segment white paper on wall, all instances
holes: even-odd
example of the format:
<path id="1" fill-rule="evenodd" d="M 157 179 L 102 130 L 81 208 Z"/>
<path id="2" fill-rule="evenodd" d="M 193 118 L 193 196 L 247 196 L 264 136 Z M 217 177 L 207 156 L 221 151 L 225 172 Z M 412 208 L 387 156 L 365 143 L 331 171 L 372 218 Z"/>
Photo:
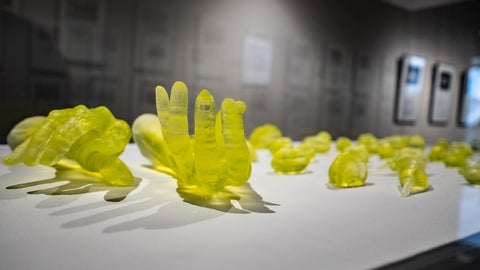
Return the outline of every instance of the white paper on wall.
<path id="1" fill-rule="evenodd" d="M 247 36 L 244 41 L 243 52 L 242 82 L 246 84 L 251 84 L 263 86 L 269 86 L 271 79 L 272 64 L 273 56 L 273 45 L 271 41 L 267 39 L 250 36 Z"/>

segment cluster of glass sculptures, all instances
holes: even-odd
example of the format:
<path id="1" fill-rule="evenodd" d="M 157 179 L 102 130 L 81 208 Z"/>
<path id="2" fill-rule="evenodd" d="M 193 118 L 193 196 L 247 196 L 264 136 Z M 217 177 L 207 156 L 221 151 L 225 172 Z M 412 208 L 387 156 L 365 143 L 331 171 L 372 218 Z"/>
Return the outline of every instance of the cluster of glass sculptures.
<path id="1" fill-rule="evenodd" d="M 242 186 L 249 180 L 253 161 L 257 160 L 256 149 L 268 149 L 271 155 L 271 166 L 277 174 L 303 174 L 317 154 L 329 153 L 333 144 L 338 153 L 328 169 L 329 184 L 335 188 L 361 187 L 367 182 L 369 157 L 375 155 L 384 160 L 390 169 L 397 173 L 401 196 L 405 196 L 429 190 L 429 180 L 426 171 L 428 162 L 443 162 L 448 167 L 458 168 L 460 174 L 472 185 L 480 185 L 480 163 L 469 160 L 473 153 L 472 147 L 462 142 L 451 142 L 441 139 L 425 154 L 426 139 L 421 135 L 391 136 L 379 139 L 369 133 L 360 134 L 354 141 L 347 137 L 339 137 L 335 142 L 327 131 L 322 131 L 297 142 L 282 134 L 281 130 L 271 123 L 256 127 L 247 139 L 244 132 L 243 115 L 246 109 L 245 103 L 228 98 L 223 100 L 218 112 L 214 98 L 206 88 L 196 96 L 194 111 L 194 135 L 188 134 L 188 88 L 183 82 L 174 82 L 169 96 L 165 88 L 157 86 L 155 90 L 156 96 L 157 114 L 143 114 L 136 118 L 131 129 L 126 122 L 115 118 L 107 108 L 102 106 L 90 109 L 82 105 L 71 108 L 52 111 L 47 117 L 37 116 L 28 118 L 15 125 L 6 139 L 13 152 L 3 159 L 4 164 L 11 165 L 22 163 L 28 166 L 41 165 L 56 167 L 65 167 L 81 170 L 111 185 L 125 186 L 132 185 L 134 179 L 129 167 L 118 158 L 132 137 L 143 155 L 151 162 L 153 169 L 171 175 L 177 180 L 179 193 L 204 199 L 208 199 L 219 194 L 229 194 L 226 186 Z"/>

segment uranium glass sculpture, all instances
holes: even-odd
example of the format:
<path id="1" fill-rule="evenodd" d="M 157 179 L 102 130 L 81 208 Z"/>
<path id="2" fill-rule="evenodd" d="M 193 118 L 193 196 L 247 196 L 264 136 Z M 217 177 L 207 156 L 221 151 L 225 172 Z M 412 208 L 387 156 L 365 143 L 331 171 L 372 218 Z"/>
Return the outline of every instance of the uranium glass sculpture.
<path id="1" fill-rule="evenodd" d="M 455 167 L 459 168 L 465 165 L 467 161 L 468 157 L 472 156 L 473 155 L 473 151 L 469 145 L 463 142 L 453 142 L 448 145 L 448 146 L 444 160 L 445 165 L 449 167 Z"/>
<path id="2" fill-rule="evenodd" d="M 405 197 L 417 193 L 427 191 L 429 187 L 429 180 L 425 171 L 428 161 L 427 157 L 424 155 L 423 150 L 419 148 L 405 147 L 396 152 L 396 154 L 389 161 L 390 168 L 398 173 L 400 185 L 400 194 Z"/>
<path id="3" fill-rule="evenodd" d="M 309 164 L 311 160 L 310 152 L 305 151 L 298 147 L 294 147 L 290 145 L 288 145 L 279 149 L 273 153 L 273 157 L 271 163 L 272 168 L 278 173 L 283 174 L 298 174 L 303 172 Z"/>
<path id="4" fill-rule="evenodd" d="M 466 162 L 464 166 L 460 168 L 459 173 L 464 176 L 464 177 L 468 183 L 469 182 L 471 185 L 480 186 L 480 162 L 479 161 L 475 162 Z"/>
<path id="5" fill-rule="evenodd" d="M 116 119 L 108 109 L 102 106 L 91 109 L 80 105 L 73 108 L 51 111 L 47 117 L 38 117 L 28 118 L 16 125 L 8 136 L 8 142 L 13 152 L 3 159 L 4 164 L 11 165 L 22 163 L 28 166 L 42 165 L 49 166 L 79 166 L 97 178 L 102 180 L 111 185 L 126 186 L 131 185 L 134 180 L 129 168 L 118 158 L 131 138 L 130 126 L 122 120 Z"/>
<path id="6" fill-rule="evenodd" d="M 347 148 L 351 145 L 351 140 L 347 137 L 339 137 L 336 141 L 336 147 L 337 151 L 341 152 Z"/>
<path id="7" fill-rule="evenodd" d="M 270 143 L 269 148 L 270 152 L 272 155 L 276 152 L 282 148 L 289 147 L 289 148 L 293 147 L 293 142 L 291 138 L 287 137 L 283 137 L 276 139 Z"/>
<path id="8" fill-rule="evenodd" d="M 428 190 L 429 184 L 428 176 L 425 172 L 424 168 L 420 165 L 414 162 L 412 162 L 408 167 L 404 168 L 399 172 L 400 192 L 403 197 L 409 196 L 411 194 L 419 193 Z"/>
<path id="9" fill-rule="evenodd" d="M 413 163 L 416 163 L 420 167 L 424 169 L 426 167 L 428 160 L 421 149 L 408 147 L 405 147 L 396 152 L 395 154 L 388 162 L 389 167 L 393 170 L 399 172 L 408 167 Z"/>
<path id="10" fill-rule="evenodd" d="M 426 140 L 425 139 L 422 135 L 417 134 L 413 134 L 415 135 L 408 136 L 408 146 L 411 147 L 415 148 L 424 149 L 426 144 Z"/>
<path id="11" fill-rule="evenodd" d="M 156 86 L 156 99 L 158 118 L 150 114 L 138 116 L 133 125 L 133 138 L 143 155 L 152 162 L 155 169 L 169 173 L 177 179 L 178 187 L 177 191 L 182 195 L 190 196 L 201 199 L 208 199 L 216 194 L 227 193 L 226 186 L 240 186 L 247 182 L 250 176 L 251 168 L 250 152 L 248 148 L 245 136 L 242 116 L 247 106 L 242 102 L 228 98 L 223 101 L 220 109 L 217 114 L 214 97 L 206 89 L 202 90 L 196 98 L 194 111 L 195 127 L 194 141 L 189 138 L 187 113 L 188 105 L 188 88 L 183 82 L 176 81 L 173 85 L 169 97 L 164 87 Z"/>
<path id="12" fill-rule="evenodd" d="M 369 133 L 363 133 L 359 135 L 357 139 L 358 144 L 363 145 L 366 147 L 369 153 L 377 153 L 378 151 L 379 143 L 378 145 L 378 140 L 373 134 Z"/>
<path id="13" fill-rule="evenodd" d="M 381 159 L 385 159 L 393 157 L 395 153 L 395 150 L 389 141 L 383 139 L 379 141 L 378 154 L 379 155 Z"/>
<path id="14" fill-rule="evenodd" d="M 255 128 L 250 135 L 249 140 L 253 147 L 257 149 L 268 149 L 271 143 L 277 139 L 282 137 L 282 133 L 278 127 L 272 124 L 265 124 Z"/>
<path id="15" fill-rule="evenodd" d="M 348 148 L 339 154 L 334 160 L 330 166 L 328 173 L 329 179 L 330 184 L 334 187 L 341 188 L 363 186 L 366 181 L 368 173 L 368 169 L 367 162 L 363 153 L 358 149 L 353 149 Z"/>
<path id="16" fill-rule="evenodd" d="M 444 161 L 447 153 L 447 148 L 443 146 L 439 145 L 434 145 L 430 150 L 428 156 L 428 157 L 430 161 Z"/>
<path id="17" fill-rule="evenodd" d="M 315 135 L 306 137 L 303 139 L 302 144 L 308 145 L 309 146 L 317 153 L 327 153 L 330 149 L 332 141 L 332 138 L 330 134 L 326 131 L 321 131 Z"/>

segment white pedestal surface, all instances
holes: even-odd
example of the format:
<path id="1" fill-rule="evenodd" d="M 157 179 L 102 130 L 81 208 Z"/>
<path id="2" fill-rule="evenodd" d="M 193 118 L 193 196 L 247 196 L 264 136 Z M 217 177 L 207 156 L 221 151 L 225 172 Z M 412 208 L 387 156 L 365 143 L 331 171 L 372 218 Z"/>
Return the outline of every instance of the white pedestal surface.
<path id="1" fill-rule="evenodd" d="M 367 186 L 347 189 L 333 189 L 328 187 L 328 169 L 336 154 L 333 147 L 329 154 L 317 155 L 306 173 L 298 175 L 276 175 L 270 166 L 270 157 L 268 151 L 259 151 L 259 161 L 253 164 L 252 175 L 247 185 L 234 190 L 242 199 L 233 202 L 230 208 L 214 209 L 186 203 L 176 192 L 176 181 L 167 175 L 151 170 L 135 145 L 128 145 L 121 158 L 128 164 L 136 178 L 136 184 L 129 188 L 111 187 L 91 179 L 64 180 L 75 178 L 70 175 L 56 175 L 54 169 L 42 166 L 26 167 L 22 165 L 11 167 L 0 165 L 0 269 L 16 270 L 67 269 L 71 270 L 98 269 L 292 269 L 369 269 L 393 262 L 480 231 L 480 189 L 470 186 L 456 170 L 446 167 L 441 163 L 430 163 L 427 168 L 431 186 L 430 191 L 404 198 L 399 195 L 397 175 L 383 166 L 384 162 L 375 156 L 370 160 Z M 0 149 L 1 159 L 11 151 L 4 144 Z"/>

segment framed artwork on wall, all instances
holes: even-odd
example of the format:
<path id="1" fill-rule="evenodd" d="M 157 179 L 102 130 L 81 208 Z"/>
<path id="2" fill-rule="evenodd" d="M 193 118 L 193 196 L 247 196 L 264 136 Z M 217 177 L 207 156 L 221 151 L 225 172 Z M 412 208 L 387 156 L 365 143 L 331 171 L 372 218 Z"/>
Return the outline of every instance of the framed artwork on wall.
<path id="1" fill-rule="evenodd" d="M 428 120 L 430 124 L 443 126 L 448 124 L 448 120 L 450 115 L 450 109 L 454 83 L 455 71 L 454 67 L 452 65 L 444 63 L 438 63 L 434 65 L 432 75 L 432 80 L 430 97 L 429 108 Z"/>
<path id="2" fill-rule="evenodd" d="M 400 60 L 398 64 L 398 72 L 394 111 L 394 122 L 398 124 L 407 125 L 412 125 L 416 123 L 422 95 L 424 81 L 425 71 L 427 60 L 421 56 L 413 55 L 405 55 Z"/>
<path id="3" fill-rule="evenodd" d="M 457 118 L 457 122 L 460 126 L 469 128 L 476 127 L 480 126 L 480 65 L 471 65 L 467 70 L 462 76 L 461 84 L 461 88 L 459 100 Z"/>

